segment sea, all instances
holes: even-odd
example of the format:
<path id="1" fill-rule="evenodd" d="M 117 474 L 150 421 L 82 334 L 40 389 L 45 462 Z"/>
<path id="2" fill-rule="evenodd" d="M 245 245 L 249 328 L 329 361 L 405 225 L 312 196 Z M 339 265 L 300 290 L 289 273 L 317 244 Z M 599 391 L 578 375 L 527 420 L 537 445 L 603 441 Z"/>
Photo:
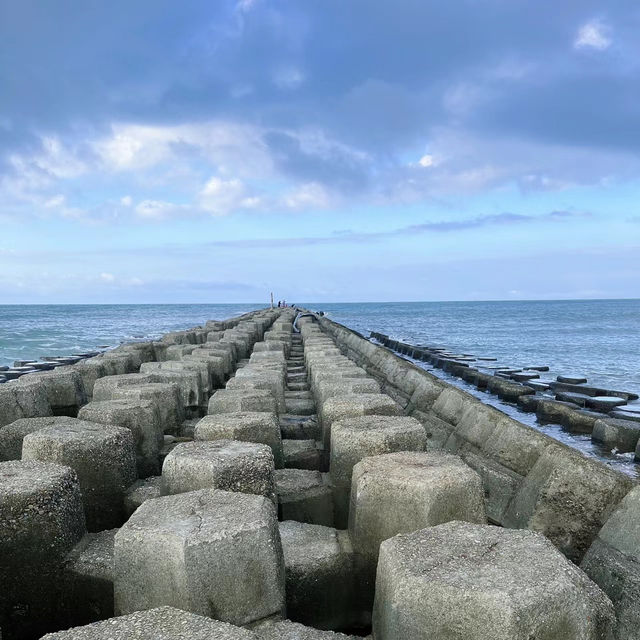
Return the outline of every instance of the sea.
<path id="1" fill-rule="evenodd" d="M 436 302 L 352 303 L 298 303 L 303 307 L 318 311 L 368 337 L 371 331 L 383 333 L 395 339 L 418 345 L 442 346 L 453 352 L 496 358 L 496 365 L 517 367 L 549 366 L 551 372 L 540 374 L 543 379 L 561 375 L 584 376 L 591 385 L 640 393 L 640 299 L 619 300 Z M 12 365 L 14 361 L 77 353 L 114 346 L 126 341 L 155 339 L 164 333 L 204 324 L 208 320 L 229 318 L 265 306 L 260 304 L 167 304 L 163 305 L 0 305 L 0 365 Z M 522 421 L 578 448 L 588 455 L 603 459 L 629 473 L 637 475 L 638 465 L 633 463 L 633 454 L 620 454 L 594 446 L 588 436 L 575 436 L 565 433 L 556 425 L 538 425 L 535 416 L 500 402 L 497 398 L 423 363 L 416 363 Z"/>

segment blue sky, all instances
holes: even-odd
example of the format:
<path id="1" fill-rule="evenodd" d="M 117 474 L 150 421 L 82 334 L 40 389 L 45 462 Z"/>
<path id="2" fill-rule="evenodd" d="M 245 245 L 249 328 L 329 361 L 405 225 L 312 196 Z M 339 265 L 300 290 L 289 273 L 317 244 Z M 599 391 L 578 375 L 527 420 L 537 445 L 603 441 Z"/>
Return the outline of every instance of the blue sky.
<path id="1" fill-rule="evenodd" d="M 209 302 L 267 301 L 269 292 L 292 301 L 443 300 L 640 297 L 640 7 L 636 2 L 481 0 L 379 0 L 279 2 L 270 0 L 198 1 L 3 0 L 0 11 L 0 303 Z"/>

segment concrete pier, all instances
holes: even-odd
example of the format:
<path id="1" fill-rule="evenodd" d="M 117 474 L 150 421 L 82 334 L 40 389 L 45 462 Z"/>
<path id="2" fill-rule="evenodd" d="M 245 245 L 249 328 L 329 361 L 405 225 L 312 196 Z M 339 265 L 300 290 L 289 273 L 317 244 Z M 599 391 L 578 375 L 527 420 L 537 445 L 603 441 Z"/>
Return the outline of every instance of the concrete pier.
<path id="1" fill-rule="evenodd" d="M 419 359 L 428 358 L 508 400 L 566 417 L 579 430 L 634 451 L 639 421 L 612 415 L 627 398 L 592 387 L 576 392 L 577 375 L 565 375 L 553 392 L 585 396 L 540 400 L 534 388 L 543 362 L 522 371 L 483 373 L 472 356 L 388 341 L 387 349 L 324 317 L 285 308 L 258 310 L 239 317 L 168 334 L 159 341 L 129 345 L 0 384 L 0 579 L 0 625 L 3 640 L 106 638 L 209 638 L 325 640 L 369 636 L 376 640 L 437 638 L 474 640 L 543 637 L 547 640 L 620 640 L 639 637 L 636 487 L 632 479 L 537 432 L 394 354 L 391 348 Z"/>

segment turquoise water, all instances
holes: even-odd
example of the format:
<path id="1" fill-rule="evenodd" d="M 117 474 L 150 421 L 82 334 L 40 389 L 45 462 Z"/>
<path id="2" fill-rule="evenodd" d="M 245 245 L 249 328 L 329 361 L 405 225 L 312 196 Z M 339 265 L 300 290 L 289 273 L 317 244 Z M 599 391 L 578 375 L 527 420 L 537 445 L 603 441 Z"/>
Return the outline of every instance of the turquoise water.
<path id="1" fill-rule="evenodd" d="M 329 317 L 367 335 L 374 330 L 411 343 L 439 344 L 455 351 L 499 358 L 499 363 L 511 366 L 549 365 L 554 373 L 583 373 L 591 383 L 640 393 L 640 300 L 596 300 L 590 301 L 370 303 L 338 304 L 305 304 L 308 308 L 325 310 Z M 101 345 L 116 345 L 123 341 L 140 338 L 155 338 L 165 332 L 202 324 L 210 319 L 224 319 L 260 307 L 256 304 L 206 305 L 22 305 L 0 306 L 0 364 L 11 365 L 15 359 L 30 359 L 89 350 Z"/>

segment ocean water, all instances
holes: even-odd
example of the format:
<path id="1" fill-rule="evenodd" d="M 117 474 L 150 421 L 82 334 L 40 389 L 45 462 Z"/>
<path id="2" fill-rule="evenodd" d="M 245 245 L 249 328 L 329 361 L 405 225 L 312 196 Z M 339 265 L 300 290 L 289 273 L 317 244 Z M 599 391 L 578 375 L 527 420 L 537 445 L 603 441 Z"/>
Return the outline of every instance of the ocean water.
<path id="1" fill-rule="evenodd" d="M 551 371 L 541 374 L 541 379 L 554 379 L 557 374 L 585 376 L 592 385 L 640 393 L 640 300 L 593 300 L 589 301 L 543 301 L 301 304 L 306 308 L 324 311 L 328 317 L 368 336 L 370 331 L 377 331 L 408 343 L 443 346 L 452 351 L 497 358 L 496 364 L 517 367 L 548 365 Z M 228 318 L 261 307 L 257 304 L 205 305 L 32 305 L 0 306 L 0 365 L 11 365 L 15 359 L 25 360 L 85 351 L 101 346 L 116 346 L 122 341 L 157 338 L 163 333 L 203 324 L 208 320 Z M 504 404 L 497 398 L 423 363 L 416 363 L 523 422 L 579 449 L 586 455 L 596 457 L 638 478 L 640 465 L 633 463 L 633 454 L 620 454 L 592 444 L 589 437 L 569 435 L 557 425 L 538 425 L 534 414 L 521 412 L 517 407 Z"/>

